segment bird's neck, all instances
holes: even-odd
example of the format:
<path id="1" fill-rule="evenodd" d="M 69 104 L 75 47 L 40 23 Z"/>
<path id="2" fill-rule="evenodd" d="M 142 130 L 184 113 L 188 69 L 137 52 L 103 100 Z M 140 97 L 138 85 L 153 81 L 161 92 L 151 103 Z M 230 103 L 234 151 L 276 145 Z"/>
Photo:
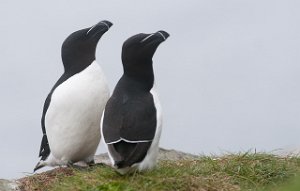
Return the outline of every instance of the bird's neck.
<path id="1" fill-rule="evenodd" d="M 64 54 L 66 55 L 62 55 L 62 59 L 64 67 L 65 73 L 71 73 L 73 74 L 78 73 L 82 71 L 90 65 L 95 59 L 95 54 L 88 55 L 82 56 L 72 54 L 74 55 L 72 55 Z"/>
<path id="2" fill-rule="evenodd" d="M 137 87 L 145 88 L 148 92 L 148 90 L 150 91 L 153 86 L 154 82 L 154 75 L 152 63 L 150 64 L 131 64 L 124 66 L 124 73 L 123 78 L 125 78 L 133 85 Z"/>

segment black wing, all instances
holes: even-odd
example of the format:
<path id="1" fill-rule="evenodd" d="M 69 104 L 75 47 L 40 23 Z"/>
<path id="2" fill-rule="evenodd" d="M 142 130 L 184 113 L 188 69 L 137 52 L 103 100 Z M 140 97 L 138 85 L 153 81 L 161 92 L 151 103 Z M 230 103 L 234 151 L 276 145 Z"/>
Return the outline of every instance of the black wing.
<path id="1" fill-rule="evenodd" d="M 120 98 L 112 96 L 106 105 L 103 122 L 103 134 L 105 142 L 108 144 L 108 148 L 110 153 L 114 159 L 115 164 L 118 168 L 122 168 L 130 166 L 135 163 L 141 162 L 145 157 L 155 135 L 157 119 L 156 118 L 156 111 L 153 98 L 150 93 L 145 93 L 135 96 L 131 99 L 125 94 Z"/>
<path id="2" fill-rule="evenodd" d="M 45 116 L 48 108 L 50 104 L 51 98 L 51 94 L 49 94 L 46 99 L 44 105 L 43 112 L 41 120 L 41 124 L 43 135 L 42 139 L 39 153 L 39 157 L 41 157 L 41 160 L 46 160 L 50 153 L 50 149 L 46 133 L 45 124 Z"/>
<path id="3" fill-rule="evenodd" d="M 143 93 L 142 95 L 138 95 L 132 98 L 128 98 L 126 94 L 122 95 L 121 99 L 113 96 L 110 98 L 106 106 L 104 115 L 103 124 L 103 133 L 105 141 L 107 144 L 123 139 L 133 142 L 149 141 L 153 140 L 155 134 L 157 121 L 156 118 L 156 110 L 154 105 L 154 101 L 151 93 Z"/>

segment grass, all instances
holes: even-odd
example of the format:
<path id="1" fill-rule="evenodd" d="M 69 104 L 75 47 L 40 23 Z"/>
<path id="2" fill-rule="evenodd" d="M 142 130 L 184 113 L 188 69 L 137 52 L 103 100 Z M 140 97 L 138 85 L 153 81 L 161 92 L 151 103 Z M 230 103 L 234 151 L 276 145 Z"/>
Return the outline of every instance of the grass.
<path id="1" fill-rule="evenodd" d="M 48 191 L 66 191 L 70 190 L 75 191 L 136 191 L 134 190 L 157 191 L 166 190 L 170 191 L 174 190 L 183 191 L 193 190 L 202 191 L 264 191 L 300 191 L 300 177 L 295 176 L 300 172 L 300 158 L 294 157 L 289 157 L 283 158 L 267 154 L 262 154 L 244 153 L 246 154 L 229 155 L 218 158 L 208 157 L 200 157 L 194 160 L 164 161 L 159 162 L 158 166 L 154 170 L 141 173 L 136 173 L 129 175 L 121 176 L 108 166 L 99 165 L 89 168 L 82 169 L 72 168 L 59 168 L 46 172 L 27 177 L 20 180 L 22 190 L 27 191 L 39 190 Z"/>
<path id="2" fill-rule="evenodd" d="M 283 185 L 279 186 L 280 187 L 272 190 L 277 191 L 300 191 L 300 175 L 298 175 L 298 176 L 294 178 L 291 180 L 290 180 Z"/>

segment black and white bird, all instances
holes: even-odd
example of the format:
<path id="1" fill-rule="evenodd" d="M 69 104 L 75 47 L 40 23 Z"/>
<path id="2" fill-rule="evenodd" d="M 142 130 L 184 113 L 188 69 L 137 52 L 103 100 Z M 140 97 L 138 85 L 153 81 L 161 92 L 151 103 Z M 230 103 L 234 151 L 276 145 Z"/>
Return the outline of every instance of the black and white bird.
<path id="1" fill-rule="evenodd" d="M 35 171 L 45 166 L 56 166 L 72 164 L 81 161 L 88 163 L 93 163 L 95 153 L 99 143 L 101 135 L 100 130 L 100 122 L 102 113 L 109 96 L 109 91 L 106 79 L 100 66 L 96 61 L 95 54 L 98 42 L 104 33 L 107 32 L 112 25 L 110 21 L 101 21 L 93 26 L 75 32 L 68 36 L 62 45 L 61 54 L 64 67 L 64 73 L 58 80 L 48 95 L 45 101 L 42 116 L 41 123 L 43 134 L 39 155 L 41 158 L 34 170 Z"/>
<path id="2" fill-rule="evenodd" d="M 124 73 L 118 82 L 111 97 L 108 101 L 103 114 L 102 119 L 101 132 L 108 150 L 109 156 L 113 165 L 119 173 L 124 174 L 128 172 L 139 171 L 153 168 L 155 166 L 158 153 L 162 122 L 162 117 L 161 108 L 155 87 L 153 65 L 152 58 L 159 44 L 166 40 L 170 34 L 164 31 L 159 31 L 152 34 L 138 34 L 127 39 L 124 43 L 122 49 L 122 60 Z"/>

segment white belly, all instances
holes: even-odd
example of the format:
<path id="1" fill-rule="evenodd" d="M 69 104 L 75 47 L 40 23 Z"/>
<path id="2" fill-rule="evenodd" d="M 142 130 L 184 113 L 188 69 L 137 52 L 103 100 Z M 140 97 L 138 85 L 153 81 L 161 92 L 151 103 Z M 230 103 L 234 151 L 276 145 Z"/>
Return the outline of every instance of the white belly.
<path id="1" fill-rule="evenodd" d="M 102 112 L 109 97 L 109 92 L 105 77 L 99 65 L 94 61 L 91 65 L 81 72 L 73 76 L 64 82 L 55 89 L 52 95 L 50 104 L 45 117 L 45 123 L 46 131 L 50 147 L 51 153 L 57 160 L 77 162 L 94 155 L 100 140 L 100 121 Z"/>

